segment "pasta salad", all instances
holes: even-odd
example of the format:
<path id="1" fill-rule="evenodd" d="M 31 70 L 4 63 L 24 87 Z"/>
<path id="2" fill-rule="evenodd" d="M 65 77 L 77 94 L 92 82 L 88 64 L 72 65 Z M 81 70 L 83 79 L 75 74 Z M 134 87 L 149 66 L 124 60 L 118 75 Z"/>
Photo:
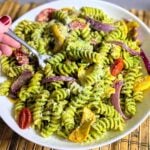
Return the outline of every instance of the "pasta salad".
<path id="1" fill-rule="evenodd" d="M 47 54 L 51 56 L 46 62 L 46 66 L 43 68 L 40 67 L 35 57 L 23 46 L 19 49 L 14 49 L 12 56 L 1 56 L 0 62 L 3 74 L 7 76 L 7 80 L 0 84 L 0 94 L 14 99 L 13 115 L 21 129 L 26 129 L 30 127 L 34 128 L 39 135 L 46 138 L 54 134 L 61 137 L 77 143 L 94 142 L 104 136 L 106 132 L 112 131 L 121 131 L 123 130 L 127 120 L 136 115 L 136 110 L 137 103 L 142 102 L 143 96 L 143 91 L 150 87 L 150 76 L 143 76 L 141 59 L 145 60 L 149 63 L 144 51 L 140 48 L 142 43 L 139 36 L 139 24 L 132 20 L 116 20 L 110 17 L 101 9 L 89 7 L 83 7 L 79 10 L 72 8 L 64 8 L 57 10 L 53 8 L 47 8 L 38 14 L 35 21 L 24 20 L 19 23 L 14 30 L 16 34 L 34 48 L 41 54 Z M 150 72 L 150 67 L 147 67 L 148 72 Z"/>

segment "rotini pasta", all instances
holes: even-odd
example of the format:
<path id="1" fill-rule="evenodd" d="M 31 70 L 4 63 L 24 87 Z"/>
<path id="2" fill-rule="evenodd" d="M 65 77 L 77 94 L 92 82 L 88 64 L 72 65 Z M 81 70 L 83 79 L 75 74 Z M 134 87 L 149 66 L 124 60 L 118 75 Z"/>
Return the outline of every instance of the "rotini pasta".
<path id="1" fill-rule="evenodd" d="M 0 95 L 7 96 L 9 95 L 9 90 L 11 86 L 12 82 L 11 80 L 8 80 L 4 81 L 4 82 L 0 84 Z"/>
<path id="2" fill-rule="evenodd" d="M 81 142 L 92 142 L 98 140 L 107 132 L 111 130 L 119 131 L 123 130 L 125 123 L 123 116 L 112 103 L 112 96 L 118 91 L 115 86 L 118 81 L 121 81 L 122 85 L 119 92 L 120 108 L 124 114 L 129 117 L 136 115 L 137 102 L 142 102 L 143 95 L 143 91 L 134 90 L 135 83 L 141 79 L 143 75 L 141 69 L 142 67 L 139 56 L 133 55 L 122 46 L 111 41 L 115 41 L 124 43 L 129 47 L 137 52 L 140 52 L 140 43 L 132 37 L 131 31 L 134 26 L 138 26 L 132 21 L 127 21 L 123 19 L 117 21 L 108 16 L 104 11 L 97 8 L 87 7 L 82 7 L 79 11 L 74 8 L 65 8 L 58 10 L 53 10 L 51 18 L 49 21 L 42 22 L 25 20 L 19 23 L 15 29 L 15 33 L 42 54 L 47 54 L 51 56 L 46 62 L 46 66 L 43 68 L 38 67 L 36 60 L 34 63 L 34 56 L 31 55 L 28 50 L 23 47 L 29 56 L 29 64 L 24 64 L 20 65 L 17 61 L 15 55 L 9 56 L 1 56 L 0 60 L 2 73 L 9 78 L 1 84 L 0 82 L 0 95 L 8 96 L 15 94 L 17 100 L 13 109 L 15 119 L 17 120 L 21 110 L 26 107 L 31 111 L 32 117 L 32 121 L 31 126 L 36 130 L 38 134 L 44 137 L 48 137 L 54 134 L 62 137 L 68 139 L 70 134 L 84 122 L 82 118 L 83 111 L 85 107 L 90 110 L 96 119 L 90 124 L 87 139 Z M 33 77 L 29 80 L 15 93 L 11 93 L 11 87 L 14 82 L 21 74 L 24 70 L 28 70 L 33 73 Z M 102 30 L 101 25 L 99 31 L 97 22 L 106 26 L 113 27 L 110 31 Z M 92 25 L 87 21 L 87 17 L 90 17 Z M 116 68 L 119 63 L 120 68 Z M 83 116 L 88 118 L 85 113 Z M 97 28 L 92 27 L 96 25 Z"/>

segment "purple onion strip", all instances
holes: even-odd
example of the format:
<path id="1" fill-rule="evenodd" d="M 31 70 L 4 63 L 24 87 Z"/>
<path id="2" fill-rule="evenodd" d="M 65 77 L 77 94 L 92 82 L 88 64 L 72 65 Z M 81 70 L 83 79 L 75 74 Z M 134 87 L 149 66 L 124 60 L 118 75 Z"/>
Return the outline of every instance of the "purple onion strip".
<path id="1" fill-rule="evenodd" d="M 28 81 L 33 75 L 31 71 L 27 70 L 25 70 L 13 83 L 11 86 L 11 92 L 12 94 L 16 94 L 19 89 L 28 82 Z"/>
<path id="2" fill-rule="evenodd" d="M 86 17 L 87 22 L 89 22 L 92 28 L 98 31 L 102 31 L 101 30 L 105 32 L 109 32 L 116 29 L 115 28 L 115 27 L 109 24 L 103 23 L 99 21 L 93 19 L 89 17 Z"/>
<path id="3" fill-rule="evenodd" d="M 123 81 L 119 81 L 115 83 L 114 86 L 115 90 L 116 90 L 114 94 L 112 94 L 111 98 L 111 102 L 115 109 L 120 113 L 123 118 L 127 120 L 128 119 L 130 119 L 122 112 L 120 104 L 120 95 L 121 89 L 123 85 Z"/>
<path id="4" fill-rule="evenodd" d="M 143 61 L 147 71 L 150 76 L 150 60 L 146 55 L 143 49 L 141 49 L 141 51 L 140 55 Z"/>
<path id="5" fill-rule="evenodd" d="M 132 55 L 136 56 L 140 56 L 140 52 L 138 52 L 134 50 L 129 47 L 124 43 L 120 41 L 108 41 L 108 43 L 110 43 L 121 46 L 122 48 L 126 50 Z"/>
<path id="6" fill-rule="evenodd" d="M 68 82 L 71 81 L 75 81 L 75 78 L 66 76 L 54 76 L 52 77 L 47 77 L 42 80 L 43 85 L 45 83 L 46 83 L 60 81 L 64 81 Z"/>

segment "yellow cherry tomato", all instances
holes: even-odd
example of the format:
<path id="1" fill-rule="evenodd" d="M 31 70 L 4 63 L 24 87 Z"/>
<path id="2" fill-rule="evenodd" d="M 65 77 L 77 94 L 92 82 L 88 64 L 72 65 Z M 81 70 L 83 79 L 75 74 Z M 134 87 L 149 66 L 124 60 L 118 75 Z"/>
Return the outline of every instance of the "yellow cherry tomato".
<path id="1" fill-rule="evenodd" d="M 136 83 L 134 87 L 134 91 L 143 91 L 148 89 L 149 87 L 150 89 L 150 76 L 145 76 L 140 82 Z"/>
<path id="2" fill-rule="evenodd" d="M 79 126 L 74 130 L 73 130 L 69 136 L 69 140 L 73 142 L 80 143 L 84 141 L 88 136 L 91 126 L 95 121 L 96 119 L 95 114 L 89 109 L 85 107 L 83 110 L 82 118 L 81 121 L 80 126 Z"/>

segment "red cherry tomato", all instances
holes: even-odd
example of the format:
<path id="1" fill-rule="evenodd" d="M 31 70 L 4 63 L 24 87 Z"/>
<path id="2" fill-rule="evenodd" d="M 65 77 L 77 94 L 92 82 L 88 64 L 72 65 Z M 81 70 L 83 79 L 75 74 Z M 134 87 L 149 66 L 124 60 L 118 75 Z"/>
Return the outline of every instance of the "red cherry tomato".
<path id="1" fill-rule="evenodd" d="M 69 26 L 72 30 L 75 29 L 84 29 L 86 27 L 86 23 L 82 22 L 79 21 L 79 20 L 76 20 L 72 21 L 69 25 Z"/>
<path id="2" fill-rule="evenodd" d="M 37 15 L 36 20 L 37 21 L 42 22 L 46 22 L 52 19 L 52 15 L 55 10 L 56 12 L 56 9 L 52 8 L 47 8 L 43 10 Z"/>
<path id="3" fill-rule="evenodd" d="M 32 115 L 30 110 L 28 108 L 24 108 L 20 111 L 18 121 L 18 124 L 21 129 L 25 129 L 29 127 L 31 123 L 32 119 Z"/>
<path id="4" fill-rule="evenodd" d="M 21 49 L 18 49 L 14 51 L 14 54 L 16 59 L 20 65 L 29 64 L 29 58 L 28 54 L 24 53 Z"/>
<path id="5" fill-rule="evenodd" d="M 111 74 L 114 76 L 116 76 L 123 70 L 124 64 L 123 60 L 124 59 L 120 58 L 116 60 L 115 61 L 111 68 Z"/>

